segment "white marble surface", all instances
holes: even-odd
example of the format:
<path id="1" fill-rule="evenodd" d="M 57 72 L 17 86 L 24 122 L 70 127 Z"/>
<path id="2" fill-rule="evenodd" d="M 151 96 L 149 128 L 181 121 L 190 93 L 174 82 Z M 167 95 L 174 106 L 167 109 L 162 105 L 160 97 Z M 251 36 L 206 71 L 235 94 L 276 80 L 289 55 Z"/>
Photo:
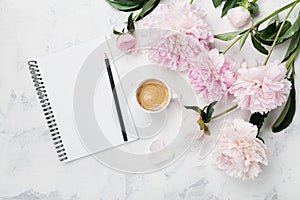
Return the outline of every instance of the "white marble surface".
<path id="1" fill-rule="evenodd" d="M 163 170 L 151 174 L 135 175 L 120 173 L 103 166 L 91 157 L 85 158 L 65 165 L 58 162 L 45 123 L 43 116 L 32 88 L 25 63 L 27 59 L 51 53 L 93 38 L 110 34 L 113 24 L 123 16 L 109 7 L 104 0 L 0 0 L 0 156 L 0 199 L 7 200 L 23 199 L 60 200 L 126 199 L 130 200 L 137 199 L 191 199 L 234 200 L 245 199 L 254 200 L 300 199 L 300 191 L 298 187 L 300 183 L 300 162 L 298 154 L 300 152 L 299 117 L 298 110 L 291 128 L 280 134 L 273 134 L 266 130 L 263 135 L 270 152 L 270 161 L 269 166 L 263 168 L 263 172 L 257 180 L 243 182 L 226 176 L 209 163 L 209 158 L 201 161 L 197 157 L 199 149 L 198 140 L 181 159 L 171 166 Z M 207 10 L 209 21 L 216 32 L 231 28 L 224 19 L 220 22 L 226 25 L 211 22 L 221 13 L 214 11 L 210 0 L 205 1 L 195 0 L 197 4 L 201 5 Z M 274 7 L 285 4 L 285 0 L 266 0 L 257 2 L 261 3 L 262 14 L 268 13 Z M 269 128 L 271 119 L 265 124 Z M 251 47 L 246 45 L 245 52 Z M 297 72 L 300 72 L 298 60 Z M 297 75 L 297 87 L 300 79 Z"/>

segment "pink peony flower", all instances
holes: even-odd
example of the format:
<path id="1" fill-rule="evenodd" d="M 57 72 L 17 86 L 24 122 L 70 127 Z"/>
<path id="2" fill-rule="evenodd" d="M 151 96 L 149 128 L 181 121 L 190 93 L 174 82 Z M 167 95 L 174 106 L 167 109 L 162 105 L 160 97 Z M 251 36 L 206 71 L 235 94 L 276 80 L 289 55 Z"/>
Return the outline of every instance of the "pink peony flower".
<path id="1" fill-rule="evenodd" d="M 250 110 L 251 113 L 258 112 L 262 114 L 272 110 L 281 105 L 286 101 L 291 87 L 291 83 L 285 78 L 286 70 L 285 65 L 277 61 L 273 61 L 275 62 L 269 63 L 265 66 L 260 66 L 252 68 L 243 68 L 239 70 L 239 75 L 237 81 L 231 86 L 230 91 L 235 97 L 235 103 L 237 101 L 240 108 Z"/>
<path id="2" fill-rule="evenodd" d="M 190 61 L 193 57 L 197 57 L 204 50 L 202 46 L 197 43 L 199 42 L 192 41 L 183 36 L 179 34 L 172 34 L 174 35 L 169 35 L 162 38 L 157 47 L 152 48 L 149 52 L 149 56 L 150 60 L 154 62 L 165 66 L 173 70 L 178 71 L 185 71 L 189 68 L 191 64 Z"/>
<path id="3" fill-rule="evenodd" d="M 224 127 L 221 131 L 221 137 L 217 144 L 213 153 L 213 160 L 217 167 L 225 171 L 229 176 L 237 178 L 246 179 L 254 179 L 261 172 L 260 163 L 266 166 L 268 163 L 266 150 L 266 146 L 260 139 L 256 138 L 257 131 L 257 127 L 241 119 L 235 119 L 231 121 L 225 121 Z"/>
<path id="4" fill-rule="evenodd" d="M 213 49 L 206 53 L 202 53 L 193 63 L 193 67 L 190 67 L 189 72 L 189 76 L 191 83 L 197 92 L 204 98 L 210 102 L 212 101 L 226 99 L 229 93 L 229 89 L 236 80 L 236 75 L 233 69 L 235 64 L 232 59 L 219 53 L 217 49 Z"/>
<path id="5" fill-rule="evenodd" d="M 246 26 L 250 24 L 251 20 L 251 15 L 249 11 L 245 8 L 241 6 L 239 6 L 234 8 L 233 8 L 228 11 L 227 13 L 227 17 L 232 25 L 237 28 L 241 28 Z"/>
<path id="6" fill-rule="evenodd" d="M 136 46 L 136 39 L 132 34 L 126 33 L 127 34 L 123 34 L 119 36 L 118 35 L 117 42 L 117 46 L 121 51 L 126 52 L 134 50 Z"/>
<path id="7" fill-rule="evenodd" d="M 150 52 L 150 59 L 159 64 L 169 65 L 172 70 L 183 71 L 189 67 L 188 59 L 197 55 L 204 50 L 208 50 L 209 43 L 213 42 L 213 35 L 208 26 L 205 12 L 194 5 L 187 4 L 186 2 L 178 2 L 171 4 L 161 4 L 146 18 L 142 26 L 145 28 L 157 28 L 163 30 L 168 30 L 173 33 L 160 36 L 158 33 L 159 41 L 158 47 L 154 46 Z"/>

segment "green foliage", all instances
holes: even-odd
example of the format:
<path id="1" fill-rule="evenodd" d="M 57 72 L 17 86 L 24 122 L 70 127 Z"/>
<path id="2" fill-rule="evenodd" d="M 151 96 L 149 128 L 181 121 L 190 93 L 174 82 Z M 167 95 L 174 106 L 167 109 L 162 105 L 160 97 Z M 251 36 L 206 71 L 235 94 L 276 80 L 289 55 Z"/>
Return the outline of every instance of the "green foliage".
<path id="1" fill-rule="evenodd" d="M 249 10 L 252 15 L 258 15 L 259 11 L 259 7 L 257 3 L 253 2 L 250 2 Z"/>
<path id="2" fill-rule="evenodd" d="M 274 21 L 274 22 L 270 24 L 265 28 L 259 31 L 256 31 L 254 35 L 254 36 L 257 40 L 263 44 L 270 46 L 272 45 L 277 34 L 279 30 L 282 23 L 283 22 L 279 23 L 276 21 Z M 291 24 L 288 20 L 284 25 L 279 37 L 282 37 L 288 30 L 291 26 Z M 285 40 L 279 40 L 276 42 L 276 46 L 277 45 L 284 42 L 284 41 L 289 38 L 285 38 Z"/>
<path id="3" fill-rule="evenodd" d="M 257 126 L 258 129 L 257 136 L 258 137 L 260 130 L 261 129 L 265 119 L 268 115 L 268 113 L 263 114 L 256 112 L 257 113 L 253 113 L 250 117 L 250 118 L 249 122 L 254 125 Z"/>
<path id="4" fill-rule="evenodd" d="M 211 119 L 212 115 L 214 111 L 214 106 L 216 105 L 217 101 L 215 101 L 209 104 L 209 105 L 204 107 L 203 110 L 202 118 L 205 123 L 209 122 Z"/>
<path id="5" fill-rule="evenodd" d="M 292 86 L 288 99 L 285 105 L 283 110 L 275 122 L 272 127 L 272 131 L 275 132 L 279 132 L 287 128 L 292 121 L 296 110 L 296 93 L 294 85 L 294 80 L 291 80 Z"/>
<path id="6" fill-rule="evenodd" d="M 194 110 L 195 112 L 199 113 L 199 118 L 197 122 L 200 128 L 200 130 L 204 131 L 204 134 L 209 135 L 210 135 L 210 132 L 208 126 L 205 124 L 211 121 L 212 115 L 214 111 L 214 106 L 216 105 L 217 101 L 215 101 L 206 106 L 202 109 L 197 106 L 185 106 L 186 109 Z"/>
<path id="7" fill-rule="evenodd" d="M 187 109 L 194 110 L 194 111 L 199 113 L 201 115 L 202 110 L 197 106 L 183 106 Z"/>
<path id="8" fill-rule="evenodd" d="M 142 8 L 144 4 L 147 0 L 106 0 L 112 7 L 118 10 L 122 11 L 129 12 L 141 9 Z"/>
<path id="9" fill-rule="evenodd" d="M 221 5 L 222 1 L 225 1 L 223 0 L 212 0 L 213 2 L 214 7 L 219 7 L 217 6 Z"/>
<path id="10" fill-rule="evenodd" d="M 213 113 L 214 111 L 214 106 L 216 105 L 217 101 L 215 101 L 206 106 L 202 109 L 197 106 L 183 106 L 187 109 L 190 109 L 195 111 L 195 112 L 199 113 L 202 118 L 202 120 L 206 123 L 210 121 Z"/>
<path id="11" fill-rule="evenodd" d="M 236 31 L 232 32 L 229 32 L 215 35 L 214 37 L 217 39 L 224 41 L 229 41 L 235 38 L 243 32 L 244 31 Z"/>
<path id="12" fill-rule="evenodd" d="M 222 10 L 222 14 L 221 17 L 225 16 L 230 9 L 238 6 L 238 3 L 242 1 L 240 0 L 224 0 L 226 1 L 224 5 Z"/>
<path id="13" fill-rule="evenodd" d="M 117 35 L 121 35 L 125 33 L 118 31 L 114 29 L 113 30 L 113 34 Z"/>
<path id="14" fill-rule="evenodd" d="M 299 53 L 300 49 L 300 28 L 298 28 L 298 31 L 294 33 L 291 39 L 290 43 L 283 61 L 286 61 L 286 67 L 288 71 L 289 75 L 289 80 L 291 81 L 292 85 L 288 99 L 281 113 L 275 122 L 272 127 L 272 131 L 275 132 L 279 132 L 283 130 L 288 127 L 293 120 L 296 110 L 296 93 L 294 81 L 294 63 L 296 58 Z M 289 74 L 290 70 L 293 72 Z M 294 23 L 298 23 L 297 21 Z"/>
<path id="15" fill-rule="evenodd" d="M 300 29 L 292 38 L 289 46 L 285 56 L 283 60 L 283 62 L 286 61 L 296 52 L 297 48 L 299 48 L 300 44 Z"/>
<path id="16" fill-rule="evenodd" d="M 127 25 L 127 29 L 129 33 L 134 33 L 135 29 L 133 18 L 133 13 L 131 13 L 128 18 Z"/>
<path id="17" fill-rule="evenodd" d="M 150 13 L 156 8 L 160 1 L 161 0 L 149 0 L 145 2 L 142 9 L 135 18 L 136 21 L 143 19 L 144 17 Z"/>
<path id="18" fill-rule="evenodd" d="M 262 47 L 262 45 L 252 34 L 251 36 L 251 40 L 254 47 L 260 52 L 266 55 L 268 54 L 268 49 L 267 51 L 263 45 Z"/>
<path id="19" fill-rule="evenodd" d="M 137 21 L 143 18 L 147 15 L 154 9 L 155 9 L 158 4 L 159 4 L 160 0 L 106 0 L 112 7 L 118 10 L 128 12 L 139 10 L 141 10 L 140 11 L 136 17 L 134 17 L 134 21 Z"/>
<path id="20" fill-rule="evenodd" d="M 133 18 L 133 13 L 130 14 L 127 21 L 127 28 L 128 32 L 132 34 L 135 32 L 135 28 L 134 23 L 139 20 L 143 19 L 146 16 L 156 8 L 160 1 L 161 0 L 106 0 L 112 7 L 121 11 L 129 12 L 133 11 L 140 10 L 137 15 Z M 122 32 L 114 30 L 113 29 L 113 33 L 116 35 L 120 35 L 124 34 L 124 29 Z"/>
<path id="21" fill-rule="evenodd" d="M 286 40 L 290 38 L 296 33 L 299 31 L 300 27 L 300 11 L 298 17 L 296 20 L 293 24 L 293 25 L 288 28 L 283 35 L 280 36 L 278 40 L 278 43 L 281 43 Z"/>
<path id="22" fill-rule="evenodd" d="M 249 30 L 247 31 L 246 32 L 242 34 L 239 44 L 240 49 L 242 49 L 243 45 L 244 46 L 246 39 L 247 39 L 250 32 Z"/>

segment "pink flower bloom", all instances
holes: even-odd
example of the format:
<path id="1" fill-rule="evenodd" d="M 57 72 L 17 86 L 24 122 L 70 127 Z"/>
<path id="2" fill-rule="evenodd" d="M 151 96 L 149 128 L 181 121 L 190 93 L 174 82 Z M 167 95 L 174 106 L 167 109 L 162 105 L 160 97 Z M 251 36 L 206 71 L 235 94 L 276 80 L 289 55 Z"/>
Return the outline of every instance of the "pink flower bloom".
<path id="1" fill-rule="evenodd" d="M 161 30 L 169 30 L 169 34 L 164 34 L 162 37 L 159 33 L 157 36 L 160 37 L 158 46 L 153 46 L 150 58 L 155 62 L 160 64 L 169 65 L 172 70 L 184 71 L 189 67 L 187 61 L 191 55 L 191 57 L 197 56 L 201 51 L 209 49 L 209 43 L 213 42 L 213 35 L 208 26 L 205 12 L 194 5 L 190 5 L 185 2 L 178 2 L 171 4 L 161 4 L 146 18 L 142 25 L 145 28 L 157 28 Z"/>
<path id="2" fill-rule="evenodd" d="M 123 34 L 119 36 L 118 35 L 117 42 L 117 46 L 120 50 L 124 52 L 128 52 L 134 50 L 136 46 L 136 39 L 132 34 L 126 33 L 128 34 Z"/>
<path id="3" fill-rule="evenodd" d="M 291 83 L 285 78 L 286 70 L 285 65 L 280 63 L 279 61 L 275 61 L 264 66 L 260 66 L 252 68 L 243 68 L 239 70 L 239 76 L 236 82 L 231 86 L 230 91 L 235 97 L 235 102 L 238 102 L 239 107 L 242 109 L 246 109 L 251 111 L 251 113 L 258 112 L 262 114 L 272 110 L 281 105 L 286 101 L 291 87 Z"/>
<path id="4" fill-rule="evenodd" d="M 234 8 L 233 8 L 228 11 L 227 13 L 227 17 L 232 25 L 237 28 L 241 28 L 246 26 L 250 24 L 251 20 L 251 15 L 249 11 L 245 8 L 241 6 L 239 6 Z"/>
<path id="5" fill-rule="evenodd" d="M 266 150 L 266 146 L 260 139 L 256 138 L 257 131 L 257 127 L 241 119 L 235 119 L 231 121 L 225 121 L 224 127 L 221 131 L 221 137 L 217 144 L 215 149 L 213 153 L 213 160 L 217 167 L 225 171 L 229 176 L 237 178 L 246 179 L 254 179 L 261 172 L 260 163 L 266 166 L 268 163 Z"/>
<path id="6" fill-rule="evenodd" d="M 211 102 L 212 101 L 226 99 L 229 93 L 229 89 L 236 80 L 236 75 L 233 69 L 235 64 L 232 59 L 223 55 L 219 53 L 217 49 L 213 49 L 206 53 L 202 53 L 193 63 L 193 67 L 190 67 L 189 72 L 189 76 L 191 83 L 195 89 L 202 97 Z"/>
<path id="7" fill-rule="evenodd" d="M 202 46 L 197 42 L 188 39 L 180 34 L 175 34 L 171 35 L 168 35 L 161 39 L 161 40 L 156 47 L 150 49 L 149 54 L 149 59 L 154 62 L 165 66 L 173 70 L 178 71 L 185 71 L 191 66 L 190 60 L 194 57 L 198 56 L 204 50 Z"/>

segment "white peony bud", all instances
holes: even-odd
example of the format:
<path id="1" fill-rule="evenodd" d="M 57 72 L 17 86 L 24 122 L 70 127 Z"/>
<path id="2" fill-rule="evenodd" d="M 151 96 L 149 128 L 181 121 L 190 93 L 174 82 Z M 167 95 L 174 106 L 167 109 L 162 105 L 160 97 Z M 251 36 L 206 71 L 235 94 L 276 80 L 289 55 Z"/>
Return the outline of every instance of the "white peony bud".
<path id="1" fill-rule="evenodd" d="M 247 26 L 251 21 L 251 15 L 249 11 L 245 8 L 241 6 L 240 6 L 233 8 L 228 11 L 227 13 L 227 17 L 232 25 L 237 28 L 241 28 Z"/>

